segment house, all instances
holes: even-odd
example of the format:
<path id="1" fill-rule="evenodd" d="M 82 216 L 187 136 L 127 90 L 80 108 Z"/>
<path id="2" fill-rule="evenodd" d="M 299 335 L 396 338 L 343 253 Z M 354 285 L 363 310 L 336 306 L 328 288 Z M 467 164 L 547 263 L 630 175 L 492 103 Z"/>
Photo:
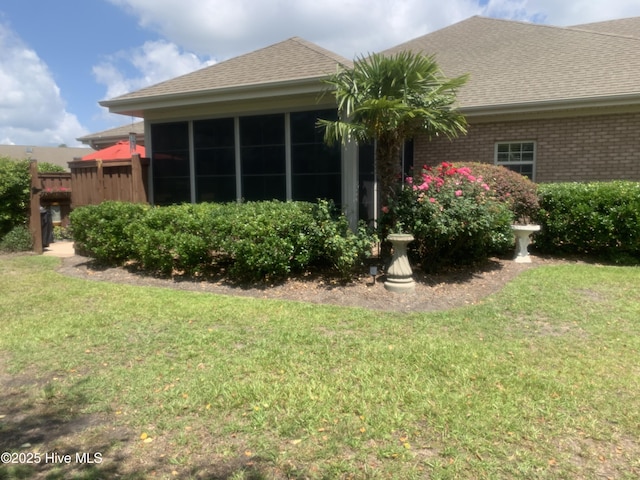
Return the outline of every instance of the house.
<path id="1" fill-rule="evenodd" d="M 455 140 L 416 138 L 406 148 L 402 157 L 407 165 L 434 164 L 444 161 L 475 161 L 502 164 L 541 182 L 626 178 L 640 181 L 640 24 L 640 17 L 564 28 L 479 17 L 474 17 L 390 49 L 382 53 L 412 50 L 433 55 L 447 77 L 468 73 L 471 80 L 458 92 L 459 107 L 469 120 L 469 134 Z M 143 118 L 147 152 L 151 159 L 151 201 L 155 203 L 278 199 L 311 200 L 320 197 L 334 199 L 352 221 L 373 218 L 377 210 L 372 146 L 326 146 L 316 126 L 316 118 L 336 118 L 334 97 L 326 92 L 322 80 L 340 67 L 350 67 L 353 62 L 300 38 L 291 39 L 101 103 L 112 112 Z"/>
<path id="2" fill-rule="evenodd" d="M 33 159 L 39 162 L 44 162 L 60 166 L 66 169 L 68 168 L 68 162 L 77 157 L 81 157 L 94 151 L 90 148 L 72 147 L 24 146 L 26 145 L 0 145 L 0 157 L 5 157 L 17 160 L 29 160 Z"/>
<path id="3" fill-rule="evenodd" d="M 93 149 L 97 151 L 110 147 L 124 140 L 130 140 L 132 133 L 135 137 L 137 145 L 144 146 L 144 121 L 139 121 L 130 124 L 83 136 L 76 139 L 82 143 L 88 145 Z"/>
<path id="4" fill-rule="evenodd" d="M 414 144 L 415 160 L 430 163 L 445 161 L 476 161 L 503 164 L 540 182 L 628 179 L 640 181 L 640 17 L 565 28 L 477 17 L 467 20 L 389 49 L 384 54 L 407 50 L 432 53 L 447 76 L 470 73 L 470 82 L 459 91 L 458 100 L 469 124 L 468 134 L 454 141 L 417 138 Z"/>

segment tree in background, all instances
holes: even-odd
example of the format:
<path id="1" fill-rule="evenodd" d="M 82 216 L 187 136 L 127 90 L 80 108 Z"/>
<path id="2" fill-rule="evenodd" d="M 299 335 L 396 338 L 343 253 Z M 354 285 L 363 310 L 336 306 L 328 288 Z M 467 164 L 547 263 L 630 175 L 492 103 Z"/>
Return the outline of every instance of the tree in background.
<path id="1" fill-rule="evenodd" d="M 29 170 L 29 160 L 16 160 L 6 157 L 0 157 L 0 240 L 14 229 L 20 227 L 27 228 L 29 209 L 31 180 Z M 38 169 L 39 173 L 54 173 L 65 172 L 64 167 L 45 162 L 38 162 Z"/>

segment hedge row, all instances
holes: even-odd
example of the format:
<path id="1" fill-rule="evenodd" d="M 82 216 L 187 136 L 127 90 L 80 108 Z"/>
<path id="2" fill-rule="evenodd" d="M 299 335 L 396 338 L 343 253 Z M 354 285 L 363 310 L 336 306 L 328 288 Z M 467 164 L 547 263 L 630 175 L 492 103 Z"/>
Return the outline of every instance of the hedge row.
<path id="1" fill-rule="evenodd" d="M 216 269 L 224 269 L 230 278 L 242 280 L 280 279 L 313 266 L 329 267 L 344 277 L 370 253 L 374 237 L 361 228 L 355 233 L 351 232 L 345 216 L 336 214 L 328 202 L 311 203 L 271 201 L 263 202 L 216 204 L 187 204 L 163 207 L 151 207 L 143 205 L 118 202 L 105 202 L 99 205 L 78 208 L 71 213 L 71 223 L 76 246 L 97 260 L 111 264 L 121 264 L 129 260 L 137 263 L 142 269 L 168 275 L 202 275 Z"/>
<path id="2" fill-rule="evenodd" d="M 536 249 L 542 252 L 552 253 L 589 254 L 617 262 L 636 263 L 640 258 L 640 183 L 624 181 L 576 183 L 542 184 L 539 187 L 540 210 L 536 220 L 542 225 L 541 232 L 535 235 Z"/>
<path id="3" fill-rule="evenodd" d="M 335 215 L 329 203 L 279 202 L 260 202 L 240 204 L 205 204 L 158 207 L 116 202 L 106 202 L 100 205 L 78 208 L 70 215 L 76 246 L 102 262 L 116 264 L 132 261 L 144 269 L 167 275 L 203 275 L 215 269 L 223 269 L 229 278 L 252 281 L 283 278 L 314 266 L 328 267 L 345 276 L 368 255 L 375 239 L 362 228 L 351 233 L 344 215 Z M 538 186 L 539 210 L 530 217 L 543 228 L 535 236 L 534 248 L 541 253 L 590 255 L 619 263 L 638 263 L 640 259 L 640 183 L 618 181 L 614 182 L 542 184 Z M 476 260 L 499 250 L 499 245 L 512 240 L 508 227 L 509 218 L 492 200 L 492 191 L 512 182 L 498 181 L 489 188 L 456 178 L 467 167 L 454 168 L 456 175 L 444 175 L 444 187 L 452 179 L 456 188 L 427 189 L 416 183 L 392 206 L 398 222 L 417 237 L 413 250 L 419 250 L 416 260 L 428 269 L 443 263 L 460 263 L 464 260 Z M 517 204 L 529 208 L 533 204 L 528 186 L 508 204 L 513 211 Z M 482 227 L 483 237 L 477 227 Z"/>

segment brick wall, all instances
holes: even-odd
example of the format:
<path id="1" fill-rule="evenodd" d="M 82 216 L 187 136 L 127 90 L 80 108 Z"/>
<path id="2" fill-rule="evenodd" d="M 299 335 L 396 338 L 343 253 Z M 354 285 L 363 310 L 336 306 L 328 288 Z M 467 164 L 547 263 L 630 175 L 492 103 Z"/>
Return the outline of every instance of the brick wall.
<path id="1" fill-rule="evenodd" d="M 640 181 L 640 113 L 626 114 L 595 116 L 473 124 L 471 119 L 467 135 L 451 141 L 440 138 L 430 141 L 423 137 L 416 139 L 414 145 L 415 165 L 429 164 L 433 165 L 441 162 L 472 161 L 494 163 L 494 146 L 496 142 L 519 141 L 536 141 L 535 182 L 548 182 L 624 179 Z"/>

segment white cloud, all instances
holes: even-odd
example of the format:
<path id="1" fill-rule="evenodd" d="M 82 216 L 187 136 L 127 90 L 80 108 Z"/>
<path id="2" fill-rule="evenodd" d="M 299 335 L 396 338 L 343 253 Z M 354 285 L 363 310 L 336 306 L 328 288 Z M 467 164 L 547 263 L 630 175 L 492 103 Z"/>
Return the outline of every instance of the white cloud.
<path id="1" fill-rule="evenodd" d="M 107 87 L 105 98 L 110 98 L 197 70 L 213 63 L 209 61 L 201 61 L 195 54 L 181 51 L 177 45 L 164 41 L 156 41 L 154 42 L 146 42 L 143 46 L 127 51 L 122 51 L 110 56 L 99 64 L 93 67 L 93 73 L 97 81 Z"/>
<path id="2" fill-rule="evenodd" d="M 121 6 L 137 18 L 142 27 L 156 32 L 170 41 L 198 54 L 224 59 L 262 47 L 295 36 L 300 36 L 350 58 L 360 54 L 380 50 L 483 11 L 476 0 L 451 0 L 435 3 L 422 0 L 315 0 L 274 0 L 270 1 L 236 0 L 109 0 L 114 4 Z"/>
<path id="3" fill-rule="evenodd" d="M 181 51 L 177 45 L 164 41 L 149 41 L 140 47 L 125 51 L 121 51 L 106 58 L 92 69 L 94 77 L 98 83 L 106 87 L 104 98 L 110 99 L 193 71 L 215 63 L 211 60 L 200 60 L 195 54 Z M 120 126 L 123 122 L 123 116 L 115 114 L 110 114 L 106 108 L 100 107 L 101 118 L 113 126 Z"/>
<path id="4" fill-rule="evenodd" d="M 169 41 L 200 55 L 208 55 L 221 60 L 262 47 L 293 36 L 300 36 L 350 58 L 356 55 L 381 50 L 472 16 L 477 15 L 541 22 L 562 26 L 636 15 L 640 15 L 640 3 L 636 0 L 609 0 L 605 2 L 590 0 L 450 0 L 442 1 L 404 0 L 254 0 L 109 0 L 137 17 L 141 27 L 156 32 Z"/>
<path id="5" fill-rule="evenodd" d="M 636 16 L 640 16 L 640 3 L 636 0 L 609 0 L 605 1 L 579 0 L 562 1 L 554 0 L 489 0 L 488 9 L 494 12 L 496 16 L 500 16 L 504 18 L 515 18 L 544 23 L 557 26 L 566 26 Z"/>
<path id="6" fill-rule="evenodd" d="M 0 142 L 5 144 L 28 145 L 56 145 L 64 143 L 70 146 L 79 144 L 75 138 L 87 133 L 74 115 L 66 111 L 64 102 L 60 95 L 60 91 L 48 68 L 35 52 L 27 47 L 7 26 L 0 24 Z"/>

